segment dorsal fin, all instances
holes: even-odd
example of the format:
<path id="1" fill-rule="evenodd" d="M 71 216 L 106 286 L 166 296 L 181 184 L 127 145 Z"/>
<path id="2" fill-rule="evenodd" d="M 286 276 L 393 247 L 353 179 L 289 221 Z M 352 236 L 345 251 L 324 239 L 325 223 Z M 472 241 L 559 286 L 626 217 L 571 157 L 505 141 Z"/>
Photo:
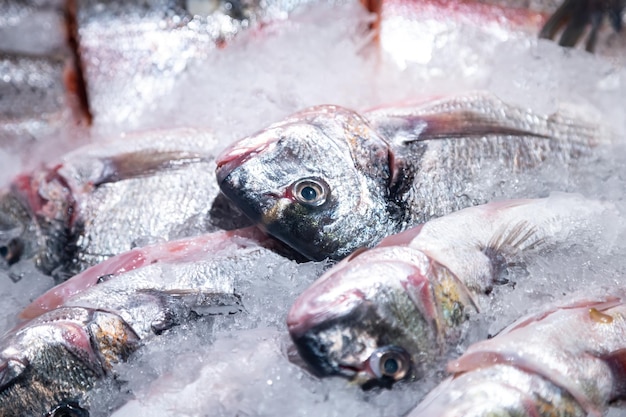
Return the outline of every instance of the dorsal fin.
<path id="1" fill-rule="evenodd" d="M 99 178 L 93 180 L 93 185 L 97 186 L 107 183 L 116 182 L 126 179 L 142 177 L 151 175 L 160 170 L 169 170 L 184 167 L 194 163 L 204 162 L 208 160 L 207 157 L 195 153 L 175 151 L 159 151 L 157 152 L 132 152 L 105 158 L 102 161 L 104 167 Z"/>

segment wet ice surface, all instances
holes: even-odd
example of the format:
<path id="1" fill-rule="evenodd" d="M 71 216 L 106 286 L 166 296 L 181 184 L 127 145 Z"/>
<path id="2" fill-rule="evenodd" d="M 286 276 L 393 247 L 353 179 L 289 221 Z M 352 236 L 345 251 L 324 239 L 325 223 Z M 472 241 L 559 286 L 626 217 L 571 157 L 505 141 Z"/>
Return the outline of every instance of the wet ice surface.
<path id="1" fill-rule="evenodd" d="M 306 106 L 331 102 L 359 110 L 416 97 L 474 89 L 489 89 L 507 101 L 530 107 L 539 112 L 550 112 L 563 105 L 574 106 L 586 116 L 612 128 L 620 139 L 626 129 L 624 115 L 626 76 L 624 69 L 580 51 L 565 51 L 548 42 L 504 37 L 493 39 L 476 27 L 447 29 L 436 35 L 426 57 L 404 48 L 405 56 L 378 54 L 368 49 L 362 32 L 368 18 L 353 4 L 332 9 L 321 7 L 288 23 L 276 23 L 262 32 L 250 32 L 209 57 L 206 62 L 188 70 L 170 97 L 150 105 L 151 112 L 132 122 L 133 129 L 179 126 L 210 127 L 223 141 L 222 146 Z M 412 408 L 441 375 L 429 379 L 426 384 L 401 384 L 396 389 L 365 392 L 341 379 L 319 380 L 289 360 L 291 347 L 284 320 L 293 299 L 317 277 L 326 264 L 296 264 L 274 255 L 249 261 L 251 269 L 257 272 L 254 279 L 243 280 L 238 286 L 246 311 L 236 316 L 204 318 L 181 326 L 151 341 L 116 370 L 135 398 L 113 414 L 118 417 L 143 415 L 162 416 L 267 416 L 286 415 L 319 416 L 401 415 Z M 524 268 L 511 268 L 510 284 L 497 288 L 486 298 L 489 308 L 454 354 L 458 354 L 467 343 L 495 332 L 524 313 L 577 291 L 605 291 L 621 283 L 624 270 L 622 227 L 619 223 L 601 247 L 587 246 L 583 237 L 571 247 L 556 251 Z M 588 196 L 606 198 L 621 204 L 625 189 L 623 168 L 626 151 L 618 145 L 596 162 L 582 167 L 571 176 L 546 168 L 540 172 L 474 190 L 477 195 L 492 195 L 496 198 L 545 196 L 552 190 L 579 191 Z M 8 313 L 0 323 L 1 330 L 14 324 L 10 312 L 16 312 L 51 285 L 51 279 L 37 275 L 26 265 L 18 265 L 10 272 L 24 276 L 16 283 L 0 271 L 0 296 L 2 310 Z M 0 153 L 1 185 L 20 168 L 11 157 Z M 103 126 L 96 123 L 93 130 L 109 138 L 127 130 L 127 126 Z M 109 415 L 110 398 L 103 395 L 101 410 L 92 410 L 92 414 Z M 417 36 L 404 31 L 397 36 Z M 396 26 L 389 24 L 385 30 L 393 31 Z M 409 38 L 408 49 L 416 40 Z"/>

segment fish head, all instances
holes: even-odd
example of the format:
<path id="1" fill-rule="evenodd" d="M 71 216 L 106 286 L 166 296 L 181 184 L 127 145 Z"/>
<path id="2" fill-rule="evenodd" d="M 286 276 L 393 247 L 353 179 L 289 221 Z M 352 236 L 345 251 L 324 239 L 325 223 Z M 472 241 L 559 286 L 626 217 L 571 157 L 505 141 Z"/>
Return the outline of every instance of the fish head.
<path id="1" fill-rule="evenodd" d="M 353 259 L 345 260 L 329 271 L 299 296 L 290 310 L 287 321 L 291 337 L 300 355 L 316 374 L 323 376 L 339 375 L 352 380 L 365 388 L 375 386 L 389 386 L 397 381 L 405 379 L 419 379 L 425 371 L 424 366 L 440 353 L 437 307 L 429 281 L 430 261 L 426 255 L 410 248 L 388 247 L 367 251 Z"/>
<path id="2" fill-rule="evenodd" d="M 26 323 L 5 336 L 0 345 L 0 416 L 16 416 L 89 417 L 90 391 L 96 383 L 111 372 L 112 365 L 124 359 L 139 346 L 139 339 L 131 327 L 118 315 L 105 311 L 76 307 L 62 307 L 44 314 Z"/>
<path id="3" fill-rule="evenodd" d="M 388 206 L 389 158 L 388 144 L 370 127 L 366 120 L 354 112 L 340 107 L 327 105 L 310 108 L 237 143 L 225 151 L 217 160 L 217 178 L 222 192 L 262 229 L 310 259 L 319 260 L 327 258 L 339 259 L 346 256 L 361 246 L 370 246 L 392 232 Z"/>

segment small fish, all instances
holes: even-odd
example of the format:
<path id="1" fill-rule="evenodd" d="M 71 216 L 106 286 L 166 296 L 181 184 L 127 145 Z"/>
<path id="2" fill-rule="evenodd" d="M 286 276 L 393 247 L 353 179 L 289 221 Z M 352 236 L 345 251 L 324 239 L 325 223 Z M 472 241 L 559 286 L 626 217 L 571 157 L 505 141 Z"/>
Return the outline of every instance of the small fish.
<path id="1" fill-rule="evenodd" d="M 92 390 L 99 382 L 115 380 L 111 365 L 126 360 L 128 355 L 169 329 L 204 314 L 234 314 L 242 311 L 241 297 L 236 293 L 237 278 L 250 273 L 250 264 L 267 256 L 267 250 L 260 245 L 266 240 L 256 228 L 251 228 L 233 232 L 220 232 L 136 249 L 112 258 L 76 276 L 41 296 L 21 313 L 22 322 L 0 342 L 0 416 L 89 416 L 92 400 Z"/>
<path id="2" fill-rule="evenodd" d="M 310 259 L 341 259 L 361 247 L 371 247 L 387 236 L 461 208 L 486 202 L 491 196 L 478 192 L 496 182 L 548 164 L 567 170 L 592 153 L 592 148 L 610 137 L 599 127 L 561 114 L 541 115 L 509 105 L 485 92 L 431 100 L 420 105 L 374 110 L 362 115 L 338 106 L 319 106 L 305 110 L 235 144 L 219 156 L 217 162 L 217 179 L 222 192 L 256 223 L 270 234 Z M 495 166 L 499 175 L 488 174 Z"/>
<path id="3" fill-rule="evenodd" d="M 121 140 L 84 146 L 68 154 L 57 163 L 16 178 L 9 192 L 0 198 L 0 253 L 6 264 L 12 265 L 22 259 L 33 258 L 39 269 L 61 281 L 112 256 L 146 244 L 200 234 L 217 229 L 210 211 L 219 191 L 214 176 L 215 161 L 212 152 L 217 142 L 209 132 L 186 129 L 165 131 L 152 131 L 129 136 Z"/>
<path id="4" fill-rule="evenodd" d="M 63 416 L 88 417 L 89 392 L 99 380 L 111 374 L 112 366 L 125 359 L 139 347 L 140 340 L 131 327 L 119 316 L 111 312 L 77 307 L 55 309 L 31 321 L 4 337 L 0 343 L 0 414 L 4 417 L 59 417 Z"/>
<path id="5" fill-rule="evenodd" d="M 471 345 L 462 356 L 448 364 L 448 369 L 453 375 L 427 396 L 409 416 L 413 417 L 520 416 L 544 417 L 565 416 L 572 417 L 601 416 L 609 405 L 626 398 L 625 383 L 626 305 L 623 296 L 608 296 L 578 300 L 522 318 L 493 338 Z"/>
<path id="6" fill-rule="evenodd" d="M 328 271 L 296 299 L 287 319 L 290 334 L 301 356 L 317 374 L 322 376 L 341 375 L 365 386 L 381 385 L 388 386 L 401 379 L 420 379 L 437 365 L 464 334 L 463 323 L 481 309 L 481 297 L 495 285 L 507 282 L 507 267 L 558 245 L 565 245 L 574 237 L 597 229 L 592 220 L 611 213 L 612 205 L 582 198 L 573 194 L 554 194 L 547 199 L 502 201 L 465 209 L 385 239 L 375 248 L 354 254 Z"/>

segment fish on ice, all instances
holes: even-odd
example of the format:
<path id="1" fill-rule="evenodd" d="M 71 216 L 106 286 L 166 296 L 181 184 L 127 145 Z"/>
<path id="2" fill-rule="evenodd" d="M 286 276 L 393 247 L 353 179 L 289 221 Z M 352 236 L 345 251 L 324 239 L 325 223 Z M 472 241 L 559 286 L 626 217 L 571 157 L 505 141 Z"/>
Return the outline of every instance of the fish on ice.
<path id="1" fill-rule="evenodd" d="M 89 409 L 99 394 L 91 392 L 99 384 L 117 384 L 112 365 L 126 360 L 131 353 L 173 327 L 190 321 L 201 315 L 230 315 L 240 313 L 244 308 L 236 288 L 237 280 L 254 273 L 248 265 L 267 255 L 268 250 L 262 246 L 266 239 L 256 228 L 250 228 L 237 231 L 215 233 L 136 249 L 112 258 L 55 287 L 37 299 L 20 314 L 21 322 L 0 341 L 0 416 L 71 416 L 105 415 L 104 411 Z M 114 407 L 123 401 L 124 394 L 112 392 Z"/>
<path id="2" fill-rule="evenodd" d="M 525 416 L 541 417 L 556 416 L 580 417 L 603 415 L 611 404 L 624 399 L 624 349 L 626 345 L 626 305 L 620 289 L 613 295 L 608 294 L 604 297 L 589 297 L 571 301 L 522 318 L 491 339 L 472 344 L 461 357 L 448 363 L 448 370 L 452 375 L 428 395 L 408 417 Z"/>
<path id="3" fill-rule="evenodd" d="M 24 259 L 33 258 L 38 268 L 61 281 L 112 256 L 125 252 L 137 246 L 209 232 L 217 229 L 211 210 L 219 191 L 214 174 L 215 163 L 213 150 L 217 143 L 213 135 L 206 131 L 187 129 L 174 129 L 166 131 L 149 131 L 132 135 L 118 140 L 84 146 L 65 155 L 59 162 L 17 177 L 13 182 L 9 191 L 0 198 L 0 254 L 5 267 Z M 230 212 L 229 216 L 236 218 L 236 212 Z"/>
<path id="4" fill-rule="evenodd" d="M 382 385 L 386 387 L 401 379 L 418 380 L 432 373 L 467 333 L 468 320 L 484 308 L 485 297 L 493 287 L 507 282 L 508 266 L 528 262 L 548 250 L 566 246 L 573 240 L 592 239 L 603 226 L 596 220 L 603 216 L 615 215 L 613 205 L 573 194 L 555 193 L 546 199 L 507 200 L 464 209 L 385 239 L 375 248 L 355 253 L 329 270 L 296 299 L 287 317 L 288 330 L 300 355 L 315 373 L 321 376 L 343 376 L 365 386 Z"/>
<path id="5" fill-rule="evenodd" d="M 236 143 L 222 153 L 217 160 L 217 179 L 222 192 L 254 222 L 270 234 L 310 259 L 341 259 L 361 247 L 371 247 L 387 236 L 459 209 L 488 201 L 494 197 L 485 191 L 502 181 L 548 165 L 569 173 L 582 161 L 592 156 L 594 147 L 611 141 L 607 130 L 576 117 L 559 114 L 544 115 L 510 105 L 487 93 L 480 92 L 434 99 L 419 104 L 378 109 L 362 114 L 334 105 L 319 106 L 304 110 Z"/>

